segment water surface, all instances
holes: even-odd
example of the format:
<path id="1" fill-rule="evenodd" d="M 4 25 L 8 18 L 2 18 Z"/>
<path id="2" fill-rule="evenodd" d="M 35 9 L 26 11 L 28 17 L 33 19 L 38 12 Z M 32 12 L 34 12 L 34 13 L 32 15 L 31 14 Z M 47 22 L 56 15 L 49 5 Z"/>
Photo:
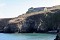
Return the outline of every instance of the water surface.
<path id="1" fill-rule="evenodd" d="M 19 33 L 12 34 L 8 34 L 0 33 L 0 40 L 54 40 L 56 36 L 56 34 L 52 34 L 40 33 L 21 33 L 17 34 Z"/>

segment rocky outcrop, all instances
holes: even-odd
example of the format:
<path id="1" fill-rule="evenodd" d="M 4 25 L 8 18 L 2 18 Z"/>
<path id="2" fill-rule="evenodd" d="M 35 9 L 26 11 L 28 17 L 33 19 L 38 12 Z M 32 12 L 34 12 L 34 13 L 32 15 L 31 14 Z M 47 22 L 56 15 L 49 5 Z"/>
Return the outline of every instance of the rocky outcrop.
<path id="1" fill-rule="evenodd" d="M 17 32 L 22 33 L 33 33 L 34 32 L 39 33 L 44 32 L 42 33 L 47 32 L 57 30 L 57 29 L 60 25 L 59 26 L 60 21 L 59 23 L 60 19 L 59 16 L 60 18 L 59 14 L 60 16 L 60 10 L 57 10 L 57 11 L 53 13 L 49 12 L 43 13 L 39 13 L 33 14 L 35 13 L 31 14 L 27 14 L 22 16 L 22 18 L 18 17 L 9 21 L 9 23 L 4 27 L 4 31 L 2 32 L 7 33 L 13 33 Z"/>
<path id="2" fill-rule="evenodd" d="M 4 27 L 4 33 L 13 33 L 18 32 L 18 28 L 19 29 L 16 24 L 10 23 L 12 24 L 8 24 L 8 25 Z"/>
<path id="3" fill-rule="evenodd" d="M 15 18 L 11 18 L 3 19 L 0 20 L 0 32 L 9 33 L 17 33 L 15 32 L 22 33 L 33 33 L 34 32 L 39 33 L 43 32 L 42 33 L 46 32 L 45 33 L 50 31 L 54 31 L 58 29 L 60 26 L 60 11 L 59 7 L 57 8 L 58 7 L 53 7 L 45 11 L 35 12 L 31 13 L 27 13 L 23 15 L 21 15 Z"/>
<path id="4" fill-rule="evenodd" d="M 25 24 L 21 27 L 24 27 L 21 29 L 25 28 L 23 29 L 26 30 L 25 32 L 41 32 L 39 33 L 44 32 L 46 32 L 54 30 L 57 30 L 57 26 L 59 26 L 59 23 L 58 23 L 60 20 L 59 21 L 60 10 L 54 13 L 47 12 L 45 15 L 45 13 L 33 15 L 28 17 L 25 19 L 27 21 L 23 23 Z M 29 31 L 27 31 L 27 30 L 28 30 Z"/>
<path id="5" fill-rule="evenodd" d="M 26 13 L 30 13 L 35 12 L 43 11 L 45 7 L 41 7 L 35 8 L 31 7 L 31 9 L 30 7 Z"/>
<path id="6" fill-rule="evenodd" d="M 3 18 L 1 19 L 0 20 L 0 32 L 3 32 L 4 28 L 9 22 L 9 20 L 13 19 L 11 18 Z"/>
<path id="7" fill-rule="evenodd" d="M 58 28 L 57 33 L 57 35 L 55 39 L 53 40 L 60 40 L 60 28 Z"/>

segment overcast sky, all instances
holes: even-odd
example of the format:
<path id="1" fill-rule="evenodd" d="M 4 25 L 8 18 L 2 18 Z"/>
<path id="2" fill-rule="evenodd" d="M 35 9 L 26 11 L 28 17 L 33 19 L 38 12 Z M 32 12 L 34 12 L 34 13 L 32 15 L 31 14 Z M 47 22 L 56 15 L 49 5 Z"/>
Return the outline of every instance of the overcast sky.
<path id="1" fill-rule="evenodd" d="M 22 14 L 26 12 L 28 9 L 28 8 L 32 7 L 36 7 L 49 6 L 60 5 L 60 0 L 0 0 L 0 18 L 6 18 L 17 17 L 17 16 Z"/>

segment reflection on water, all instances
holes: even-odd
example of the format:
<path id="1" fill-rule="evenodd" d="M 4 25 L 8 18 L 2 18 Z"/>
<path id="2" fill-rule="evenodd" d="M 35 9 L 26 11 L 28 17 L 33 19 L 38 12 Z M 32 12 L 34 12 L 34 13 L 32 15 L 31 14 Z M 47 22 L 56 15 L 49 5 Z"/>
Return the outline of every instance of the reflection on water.
<path id="1" fill-rule="evenodd" d="M 39 33 L 22 33 L 16 34 L 18 33 L 12 34 L 6 34 L 0 33 L 0 40 L 54 40 L 54 39 L 56 36 L 56 34 L 51 34 Z"/>

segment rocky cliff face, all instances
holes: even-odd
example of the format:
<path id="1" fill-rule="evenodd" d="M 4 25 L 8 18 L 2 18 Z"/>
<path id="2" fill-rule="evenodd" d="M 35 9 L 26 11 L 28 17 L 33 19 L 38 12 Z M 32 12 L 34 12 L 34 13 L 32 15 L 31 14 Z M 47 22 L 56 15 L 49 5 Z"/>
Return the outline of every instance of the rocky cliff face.
<path id="1" fill-rule="evenodd" d="M 12 18 L 8 18 L 0 19 L 0 32 L 5 33 L 17 33 L 15 32 L 22 33 L 34 33 L 32 32 L 37 33 L 46 33 L 50 31 L 54 31 L 54 33 L 57 29 L 57 33 L 56 31 L 57 35 L 55 39 L 56 40 L 60 40 L 60 6 L 56 6 L 48 8 L 48 10 L 37 12 L 30 13 L 26 13 L 23 15 L 17 16 L 19 17 Z"/>
<path id="2" fill-rule="evenodd" d="M 52 31 L 57 30 L 58 27 L 60 27 L 60 10 L 55 11 L 57 12 L 54 11 L 53 13 L 49 12 L 45 12 L 39 13 L 40 12 L 35 13 L 31 14 L 33 13 L 29 14 L 26 14 L 13 19 L 9 20 L 9 21 L 5 27 L 4 25 L 3 32 L 10 33 L 8 32 L 13 33 L 18 32 L 25 33 L 29 33 L 38 32 L 36 33 L 40 32 L 38 33 L 44 32 L 48 32 L 54 30 Z"/>
<path id="3" fill-rule="evenodd" d="M 48 12 L 45 14 L 45 13 L 40 14 L 39 13 L 35 15 L 33 15 L 26 18 L 25 20 L 27 21 L 24 22 L 24 25 L 22 26 L 23 28 L 21 29 L 26 30 L 25 32 L 27 31 L 27 32 L 47 32 L 52 30 L 57 30 L 58 27 L 59 27 L 59 24 L 60 22 L 59 21 L 60 21 L 59 16 L 60 15 L 60 10 L 54 13 L 50 13 L 50 12 Z M 24 28 L 25 27 L 25 28 Z M 24 29 L 23 28 L 24 28 Z M 27 30 L 28 30 L 28 31 Z"/>
<path id="4" fill-rule="evenodd" d="M 60 10 L 59 7 L 58 8 L 57 7 L 53 7 L 45 11 L 40 11 L 40 12 L 27 13 L 28 14 L 21 15 L 15 18 L 12 18 L 12 19 L 2 19 L 0 20 L 0 30 L 2 30 L 2 32 L 4 32 L 4 33 L 15 33 L 15 32 L 18 32 L 18 33 L 33 33 L 33 32 L 40 33 L 43 32 L 44 33 L 44 32 L 54 31 L 57 30 L 60 27 Z M 1 31 L 0 32 L 1 32 Z"/>
<path id="5" fill-rule="evenodd" d="M 60 28 L 58 28 L 57 33 L 57 35 L 55 39 L 53 40 L 60 40 Z"/>
<path id="6" fill-rule="evenodd" d="M 0 19 L 0 32 L 3 32 L 5 26 L 8 25 L 10 19 L 11 20 L 13 18 L 3 18 L 5 19 Z"/>

